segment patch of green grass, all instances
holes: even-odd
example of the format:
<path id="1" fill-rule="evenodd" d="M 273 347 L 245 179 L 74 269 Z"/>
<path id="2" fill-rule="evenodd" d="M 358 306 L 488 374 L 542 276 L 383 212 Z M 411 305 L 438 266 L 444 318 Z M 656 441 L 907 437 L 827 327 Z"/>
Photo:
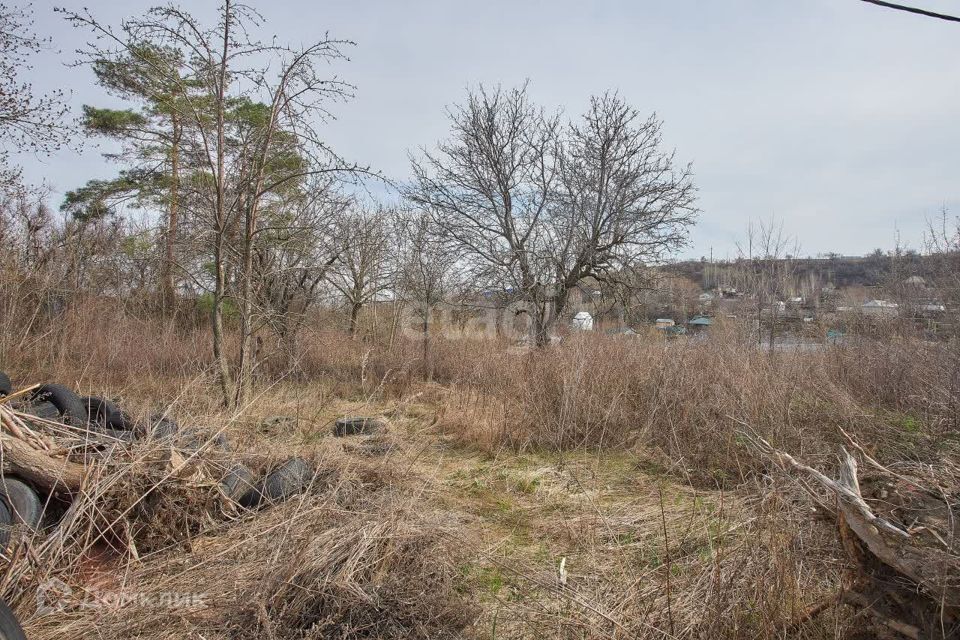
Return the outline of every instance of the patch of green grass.
<path id="1" fill-rule="evenodd" d="M 533 555 L 534 559 L 540 562 L 547 562 L 553 559 L 553 555 L 548 547 L 542 540 Z"/>
<path id="2" fill-rule="evenodd" d="M 495 596 L 501 591 L 505 583 L 504 577 L 498 567 L 482 567 L 476 573 L 476 580 L 481 589 Z"/>
<path id="3" fill-rule="evenodd" d="M 531 478 L 521 478 L 516 481 L 515 486 L 516 490 L 524 494 L 532 494 L 536 493 L 540 485 L 540 478 L 535 477 Z"/>
<path id="4" fill-rule="evenodd" d="M 922 428 L 922 423 L 917 418 L 907 415 L 900 420 L 900 426 L 909 433 L 919 433 Z"/>
<path id="5" fill-rule="evenodd" d="M 636 543 L 637 539 L 636 535 L 632 532 L 618 532 L 613 537 L 613 541 L 618 545 L 628 545 Z"/>

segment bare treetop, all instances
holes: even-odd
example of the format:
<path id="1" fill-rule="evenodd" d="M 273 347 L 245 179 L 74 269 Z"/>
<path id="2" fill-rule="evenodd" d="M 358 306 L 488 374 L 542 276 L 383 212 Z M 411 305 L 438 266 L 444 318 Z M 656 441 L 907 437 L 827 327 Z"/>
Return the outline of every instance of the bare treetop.
<path id="1" fill-rule="evenodd" d="M 48 154 L 58 150 L 70 140 L 72 128 L 65 118 L 68 112 L 64 91 L 57 90 L 41 95 L 36 94 L 32 85 L 21 79 L 21 74 L 30 68 L 29 59 L 49 46 L 50 40 L 37 37 L 32 30 L 32 11 L 28 8 L 19 8 L 6 4 L 0 4 L 0 184 L 5 190 L 17 186 L 20 170 L 10 165 L 10 152 L 24 152 Z"/>
<path id="2" fill-rule="evenodd" d="M 658 261 L 685 242 L 687 228 L 696 219 L 695 194 L 690 167 L 675 169 L 673 154 L 661 150 L 660 122 L 653 116 L 641 121 L 638 112 L 613 93 L 594 98 L 582 121 L 561 126 L 559 116 L 550 116 L 529 101 L 526 86 L 515 89 L 471 92 L 465 105 L 450 109 L 451 137 L 412 162 L 415 182 L 407 191 L 408 198 L 433 212 L 441 228 L 458 246 L 481 286 L 505 289 L 518 300 L 529 303 L 538 343 L 545 343 L 549 329 L 566 307 L 569 292 L 587 278 L 619 284 L 635 282 L 631 270 Z"/>

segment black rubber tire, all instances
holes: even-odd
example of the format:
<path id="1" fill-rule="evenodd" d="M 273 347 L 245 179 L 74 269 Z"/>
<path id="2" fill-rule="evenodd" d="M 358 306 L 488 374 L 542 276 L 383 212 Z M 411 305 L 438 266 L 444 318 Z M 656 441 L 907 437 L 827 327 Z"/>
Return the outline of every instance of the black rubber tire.
<path id="1" fill-rule="evenodd" d="M 8 375 L 4 372 L 0 370 L 0 397 L 10 395 L 13 390 L 11 381 Z"/>
<path id="2" fill-rule="evenodd" d="M 253 488 L 241 497 L 237 503 L 246 508 L 256 508 L 266 503 L 279 502 L 291 496 L 301 492 L 308 487 L 314 475 L 314 470 L 310 464 L 301 458 L 292 458 L 282 464 L 264 478 Z"/>
<path id="3" fill-rule="evenodd" d="M 104 427 L 98 427 L 93 430 L 94 432 L 108 436 L 107 443 L 112 444 L 116 441 L 128 443 L 138 440 L 138 436 L 134 431 L 119 429 L 112 429 Z"/>
<path id="4" fill-rule="evenodd" d="M 95 396 L 81 396 L 81 402 L 85 405 L 88 419 L 91 423 L 99 422 L 103 399 Z"/>
<path id="5" fill-rule="evenodd" d="M 22 407 L 23 412 L 36 416 L 39 418 L 50 420 L 57 420 L 60 416 L 59 410 L 53 403 L 46 401 L 30 404 Z"/>
<path id="6" fill-rule="evenodd" d="M 82 425 L 88 422 L 86 406 L 78 395 L 64 385 L 54 384 L 44 384 L 33 391 L 30 397 L 31 401 L 48 401 L 57 407 L 60 415 L 75 424 Z"/>
<path id="7" fill-rule="evenodd" d="M 209 432 L 203 432 L 190 429 L 184 431 L 184 441 L 187 445 L 199 448 L 204 446 L 223 451 L 230 451 L 229 439 L 222 433 L 213 434 Z"/>
<path id="8" fill-rule="evenodd" d="M 24 632 L 18 620 L 15 615 L 6 603 L 0 600 L 0 640 L 27 640 Z"/>
<path id="9" fill-rule="evenodd" d="M 370 417 L 344 417 L 336 420 L 334 425 L 333 432 L 334 436 L 341 437 L 352 435 L 366 435 L 378 433 L 384 430 L 386 425 L 382 419 Z"/>
<path id="10" fill-rule="evenodd" d="M 134 428 L 135 424 L 134 420 L 127 414 L 117 407 L 114 403 L 107 399 L 95 396 L 90 396 L 81 398 L 87 409 L 87 417 L 92 422 L 96 422 L 110 429 L 123 430 L 130 430 Z"/>
<path id="11" fill-rule="evenodd" d="M 10 510 L 4 502 L 0 500 L 0 550 L 6 550 L 10 539 L 13 525 L 13 517 Z"/>
<path id="12" fill-rule="evenodd" d="M 223 492 L 230 500 L 237 501 L 242 496 L 251 491 L 255 485 L 255 477 L 248 467 L 242 464 L 236 464 L 229 470 L 220 483 Z"/>
<path id="13" fill-rule="evenodd" d="M 229 438 L 223 433 L 217 433 L 212 440 L 214 445 L 221 450 L 226 451 L 230 451 L 231 449 Z"/>
<path id="14" fill-rule="evenodd" d="M 155 439 L 167 439 L 172 438 L 178 433 L 179 429 L 177 423 L 172 419 L 154 416 L 143 430 L 151 437 Z"/>
<path id="15" fill-rule="evenodd" d="M 39 524 L 43 513 L 43 506 L 39 496 L 31 487 L 22 481 L 11 476 L 0 477 L 0 499 L 10 510 L 12 521 L 17 524 L 23 524 L 34 530 Z"/>

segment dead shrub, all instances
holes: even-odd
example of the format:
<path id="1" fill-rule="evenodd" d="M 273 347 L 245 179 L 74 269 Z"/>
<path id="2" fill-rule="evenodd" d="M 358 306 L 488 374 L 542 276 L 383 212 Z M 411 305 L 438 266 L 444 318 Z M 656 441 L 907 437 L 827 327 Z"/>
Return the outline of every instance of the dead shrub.
<path id="1" fill-rule="evenodd" d="M 947 345 L 853 343 L 849 346 L 826 346 L 818 351 L 768 352 L 743 342 L 735 332 L 719 330 L 706 340 L 662 341 L 583 334 L 547 350 L 492 353 L 461 374 L 446 395 L 439 426 L 461 440 L 488 448 L 602 449 L 647 444 L 663 452 L 682 476 L 714 486 L 719 482 L 740 481 L 762 468 L 762 462 L 740 445 L 735 430 L 744 422 L 778 446 L 816 456 L 830 455 L 843 440 L 840 428 L 871 444 L 881 458 L 936 456 L 943 433 L 954 430 Z"/>

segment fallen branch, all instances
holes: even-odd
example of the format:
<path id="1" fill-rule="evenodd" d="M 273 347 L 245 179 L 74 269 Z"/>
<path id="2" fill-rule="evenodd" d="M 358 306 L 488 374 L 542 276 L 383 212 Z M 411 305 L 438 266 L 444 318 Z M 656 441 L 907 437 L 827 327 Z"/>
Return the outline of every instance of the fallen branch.
<path id="1" fill-rule="evenodd" d="M 8 433 L 2 432 L 0 436 L 0 461 L 3 472 L 18 475 L 42 488 L 52 492 L 60 491 L 77 492 L 81 487 L 87 470 L 83 465 L 63 459 L 56 459 L 40 451 Z"/>
<path id="2" fill-rule="evenodd" d="M 806 474 L 823 486 L 834 491 L 841 498 L 841 502 L 856 510 L 862 518 L 872 525 L 891 534 L 905 539 L 911 537 L 907 531 L 874 514 L 862 497 L 856 478 L 857 465 L 855 460 L 844 448 L 845 460 L 841 475 L 841 482 L 834 481 L 819 471 L 798 461 L 788 453 L 778 450 L 761 437 L 742 432 L 740 433 L 759 450 L 775 460 L 783 468 L 789 467 Z"/>
<path id="3" fill-rule="evenodd" d="M 859 566 L 862 575 L 872 580 L 870 590 L 882 594 L 878 599 L 853 591 L 843 593 L 842 602 L 863 608 L 880 623 L 909 638 L 921 637 L 921 627 L 911 622 L 931 619 L 919 614 L 920 609 L 936 612 L 938 618 L 954 620 L 960 604 L 960 557 L 951 549 L 927 545 L 915 534 L 924 531 L 926 527 L 908 528 L 877 515 L 862 496 L 858 475 L 858 462 L 846 449 L 842 449 L 839 478 L 835 480 L 775 447 L 755 433 L 740 431 L 748 443 L 785 470 L 799 473 L 835 494 L 840 515 L 839 522 L 841 542 L 853 562 Z M 886 475 L 904 482 L 929 496 L 937 496 L 932 492 L 923 490 L 916 481 L 892 472 L 872 458 L 867 457 L 869 464 Z M 903 620 L 896 619 L 897 614 L 885 611 L 883 600 L 895 603 L 894 610 L 901 610 Z M 852 446 L 863 452 L 861 448 L 847 436 Z M 931 534 L 942 542 L 942 536 L 931 530 Z M 898 576 L 893 578 L 885 572 L 890 570 Z M 937 498 L 946 507 L 945 498 Z M 817 614 L 821 609 L 816 606 L 812 609 Z"/>

